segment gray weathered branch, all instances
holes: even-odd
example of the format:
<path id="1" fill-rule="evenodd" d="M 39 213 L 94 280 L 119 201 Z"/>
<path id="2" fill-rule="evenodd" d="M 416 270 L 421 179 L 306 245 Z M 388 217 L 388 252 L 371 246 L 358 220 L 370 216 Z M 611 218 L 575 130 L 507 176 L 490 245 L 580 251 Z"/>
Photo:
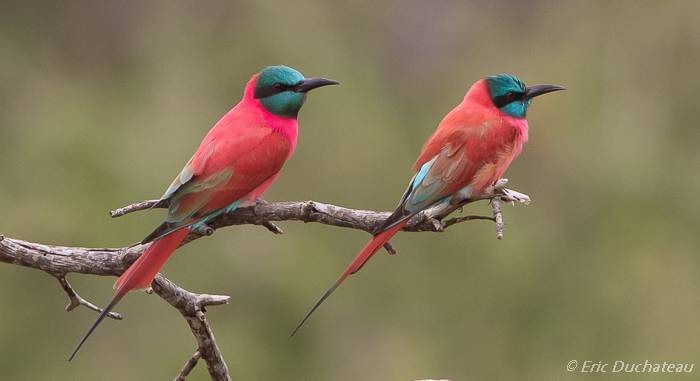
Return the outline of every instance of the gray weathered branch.
<path id="1" fill-rule="evenodd" d="M 201 353 L 197 350 L 193 355 L 187 362 L 183 368 L 180 373 L 174 380 L 175 381 L 184 381 L 191 371 L 196 365 L 201 358 Z"/>
<path id="2" fill-rule="evenodd" d="M 186 320 L 198 344 L 197 353 L 192 357 L 179 376 L 182 380 L 197 363 L 196 357 L 204 359 L 211 377 L 215 381 L 230 381 L 229 371 L 220 351 L 213 334 L 204 314 L 205 307 L 227 304 L 231 296 L 202 294 L 193 293 L 183 289 L 158 273 L 152 284 L 153 291 L 172 306 L 176 308 Z"/>
<path id="3" fill-rule="evenodd" d="M 66 280 L 66 274 L 73 273 L 108 276 L 119 276 L 144 252 L 148 245 L 137 244 L 121 248 L 88 248 L 45 245 L 6 237 L 0 234 L 0 262 L 23 266 L 43 271 L 58 279 L 70 300 L 67 311 L 81 305 L 96 311 L 101 311 L 98 307 L 79 296 Z M 203 226 L 191 232 L 181 245 L 211 234 L 218 229 L 229 226 L 250 224 L 263 226 L 275 234 L 283 233 L 273 222 L 282 221 L 301 221 L 307 223 L 313 222 L 334 226 L 361 230 L 371 233 L 392 213 L 351 209 L 313 201 L 268 203 L 259 199 L 256 204 L 216 217 Z M 175 380 L 184 380 L 200 358 L 204 359 L 212 380 L 230 380 L 229 372 L 204 313 L 205 307 L 228 303 L 229 296 L 198 294 L 184 290 L 158 273 L 152 284 L 153 291 L 179 311 L 189 325 L 198 343 L 198 349 L 179 374 Z M 504 225 L 501 210 L 501 202 L 529 204 L 529 196 L 505 188 L 506 179 L 502 179 L 479 195 L 470 199 L 453 199 L 416 215 L 402 230 L 409 232 L 439 232 L 458 223 L 479 219 L 495 220 L 498 240 L 502 238 Z M 446 219 L 450 214 L 468 204 L 480 200 L 492 200 L 494 217 L 465 216 Z M 157 204 L 158 200 L 149 200 L 124 207 L 111 212 L 111 217 L 118 217 L 132 212 L 166 206 Z M 388 242 L 385 247 L 390 254 L 397 253 Z M 120 319 L 122 315 L 112 312 L 109 317 Z"/>

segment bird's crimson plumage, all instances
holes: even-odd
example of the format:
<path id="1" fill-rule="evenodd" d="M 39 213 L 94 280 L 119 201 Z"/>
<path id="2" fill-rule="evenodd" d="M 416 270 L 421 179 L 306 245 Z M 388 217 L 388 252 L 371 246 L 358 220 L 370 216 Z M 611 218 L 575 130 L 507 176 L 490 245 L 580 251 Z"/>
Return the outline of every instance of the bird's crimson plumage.
<path id="1" fill-rule="evenodd" d="M 206 136 L 195 153 L 159 201 L 168 205 L 168 213 L 163 224 L 143 240 L 142 244 L 151 243 L 146 250 L 124 273 L 115 283 L 115 294 L 73 353 L 71 359 L 105 316 L 130 290 L 147 288 L 164 263 L 192 229 L 218 215 L 235 209 L 240 205 L 255 202 L 270 186 L 278 176 L 283 165 L 292 155 L 297 143 L 298 127 L 296 116 L 310 90 L 337 82 L 320 78 L 305 79 L 298 71 L 282 66 L 267 68 L 252 77 L 245 89 L 243 99 L 216 123 Z"/>
<path id="2" fill-rule="evenodd" d="M 171 200 L 164 231 L 157 230 L 157 236 L 149 248 L 116 282 L 114 286 L 122 295 L 132 289 L 148 287 L 159 270 L 189 231 L 189 227 L 221 211 L 235 202 L 240 203 L 253 202 L 264 193 L 278 176 L 283 165 L 293 152 L 297 142 L 298 126 L 296 119 L 279 117 L 269 113 L 253 98 L 253 91 L 258 74 L 248 82 L 242 101 L 219 120 L 206 136 L 195 153 L 162 198 Z"/>
<path id="3" fill-rule="evenodd" d="M 461 103 L 445 116 L 435 132 L 425 144 L 419 157 L 411 169 L 417 173 L 423 165 L 436 157 L 436 161 L 429 171 L 443 177 L 448 177 L 445 188 L 437 195 L 436 199 L 452 194 L 469 185 L 472 195 L 478 194 L 501 177 L 511 162 L 522 150 L 522 146 L 528 139 L 528 125 L 526 120 L 508 116 L 494 106 L 491 101 L 485 78 L 473 84 Z"/>
<path id="4" fill-rule="evenodd" d="M 440 203 L 448 201 L 458 192 L 467 197 L 478 194 L 501 177 L 513 159 L 521 152 L 523 144 L 528 140 L 528 125 L 524 117 L 532 97 L 551 91 L 564 89 L 558 86 L 545 85 L 526 88 L 517 78 L 504 75 L 478 80 L 466 94 L 462 102 L 444 117 L 437 129 L 424 145 L 420 155 L 412 167 L 415 174 L 397 209 L 377 230 L 373 238 L 360 252 L 341 276 L 305 317 L 294 332 L 298 329 L 328 296 L 350 275 L 355 273 L 402 228 L 406 225 L 412 216 L 423 210 Z M 496 103 L 504 104 L 497 108 Z M 488 80 L 494 82 L 490 87 Z"/>

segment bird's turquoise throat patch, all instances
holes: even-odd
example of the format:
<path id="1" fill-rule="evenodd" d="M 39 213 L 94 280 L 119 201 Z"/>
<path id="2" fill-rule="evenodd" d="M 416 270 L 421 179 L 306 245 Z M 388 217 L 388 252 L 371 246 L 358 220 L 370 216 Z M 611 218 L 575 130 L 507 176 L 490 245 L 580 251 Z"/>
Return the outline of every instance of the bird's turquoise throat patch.
<path id="1" fill-rule="evenodd" d="M 269 112 L 277 116 L 289 118 L 297 118 L 298 113 L 306 99 L 306 93 L 298 93 L 287 91 L 264 98 L 259 99 L 260 104 Z"/>
<path id="2" fill-rule="evenodd" d="M 285 66 L 270 66 L 261 71 L 256 82 L 255 97 L 267 111 L 279 117 L 296 118 L 299 111 L 306 99 L 306 92 L 296 92 L 296 87 L 302 83 L 305 79 L 303 75 L 295 70 Z"/>

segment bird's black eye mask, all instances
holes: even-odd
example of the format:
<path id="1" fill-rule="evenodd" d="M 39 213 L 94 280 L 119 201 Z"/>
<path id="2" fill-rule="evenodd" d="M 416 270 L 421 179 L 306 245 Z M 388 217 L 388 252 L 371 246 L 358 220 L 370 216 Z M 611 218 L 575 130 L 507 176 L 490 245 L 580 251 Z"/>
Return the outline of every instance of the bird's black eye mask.
<path id="1" fill-rule="evenodd" d="M 303 82 L 302 80 L 299 84 L 292 86 L 286 85 L 279 83 L 275 83 L 269 86 L 256 86 L 254 90 L 254 99 L 260 99 L 264 98 L 281 93 L 285 91 L 293 91 L 297 86 Z"/>
<path id="2" fill-rule="evenodd" d="M 506 94 L 494 97 L 492 100 L 492 102 L 496 108 L 502 108 L 515 101 L 522 100 L 525 93 L 513 92 L 508 92 Z"/>

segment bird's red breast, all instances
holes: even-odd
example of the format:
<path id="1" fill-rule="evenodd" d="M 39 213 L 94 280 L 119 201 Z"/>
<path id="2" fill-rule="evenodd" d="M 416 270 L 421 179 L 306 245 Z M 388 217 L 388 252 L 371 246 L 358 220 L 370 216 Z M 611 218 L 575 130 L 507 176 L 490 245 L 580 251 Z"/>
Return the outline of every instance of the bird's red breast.
<path id="1" fill-rule="evenodd" d="M 529 138 L 527 120 L 514 118 L 506 115 L 493 105 L 485 80 L 482 79 L 474 84 L 467 93 L 462 102 L 443 118 L 436 131 L 425 144 L 419 157 L 411 169 L 416 173 L 427 162 L 433 159 L 446 149 L 448 160 L 443 165 L 460 166 L 459 171 L 451 171 L 456 179 L 442 192 L 446 195 L 453 193 L 470 184 L 472 194 L 477 194 L 501 177 L 512 160 L 521 152 L 523 143 Z"/>

